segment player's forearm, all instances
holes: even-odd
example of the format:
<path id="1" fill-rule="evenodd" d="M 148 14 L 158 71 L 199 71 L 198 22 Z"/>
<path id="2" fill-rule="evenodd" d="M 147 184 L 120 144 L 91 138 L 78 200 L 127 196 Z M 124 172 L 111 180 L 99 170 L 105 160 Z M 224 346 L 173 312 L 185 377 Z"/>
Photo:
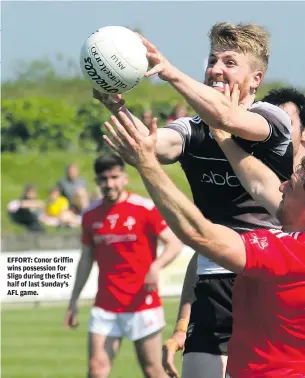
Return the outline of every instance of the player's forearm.
<path id="1" fill-rule="evenodd" d="M 269 211 L 271 215 L 275 215 L 277 209 L 282 197 L 279 191 L 280 180 L 279 179 L 274 172 L 258 159 L 244 151 L 235 141 L 228 137 L 224 139 L 216 139 L 221 149 L 222 149 L 230 163 L 235 173 L 243 186 L 250 195 L 258 202 Z"/>
<path id="2" fill-rule="evenodd" d="M 176 239 L 176 240 L 169 242 L 165 244 L 164 249 L 160 257 L 159 257 L 155 260 L 153 264 L 156 268 L 161 269 L 162 269 L 172 262 L 177 256 L 180 252 L 182 248 L 182 243 L 178 240 L 180 239 Z"/>
<path id="3" fill-rule="evenodd" d="M 70 301 L 69 308 L 74 309 L 76 309 L 76 304 L 81 292 L 85 285 L 90 274 L 92 267 L 93 263 L 93 259 L 90 255 L 86 254 L 83 253 L 79 261 L 77 268 L 74 286 L 73 289 Z"/>
<path id="4" fill-rule="evenodd" d="M 178 69 L 170 82 L 170 83 L 186 100 L 189 104 L 205 123 L 212 127 L 219 128 L 229 131 L 225 124 L 227 124 L 226 120 L 231 110 L 231 102 L 228 98 L 214 89 L 191 78 L 180 71 Z"/>
<path id="5" fill-rule="evenodd" d="M 195 300 L 194 287 L 198 279 L 197 270 L 197 257 L 199 256 L 195 252 L 189 263 L 184 280 L 180 301 L 177 319 L 177 323 L 180 320 L 185 320 L 188 324 L 190 319 L 191 309 L 192 304 Z"/>
<path id="6" fill-rule="evenodd" d="M 177 161 L 180 156 L 182 152 L 182 141 L 180 135 L 170 135 L 176 132 L 169 129 L 158 128 L 157 133 L 157 139 L 156 154 L 159 161 L 163 164 L 171 164 Z M 125 112 L 129 118 L 133 121 L 133 123 L 139 132 L 144 136 L 148 136 L 150 130 L 145 126 L 141 120 L 131 113 L 130 113 L 128 109 L 125 109 Z"/>
<path id="7" fill-rule="evenodd" d="M 127 116 L 133 121 L 133 123 L 139 132 L 144 136 L 148 136 L 149 132 L 148 128 L 147 128 L 141 120 L 133 114 L 126 108 L 125 107 L 124 111 Z"/>

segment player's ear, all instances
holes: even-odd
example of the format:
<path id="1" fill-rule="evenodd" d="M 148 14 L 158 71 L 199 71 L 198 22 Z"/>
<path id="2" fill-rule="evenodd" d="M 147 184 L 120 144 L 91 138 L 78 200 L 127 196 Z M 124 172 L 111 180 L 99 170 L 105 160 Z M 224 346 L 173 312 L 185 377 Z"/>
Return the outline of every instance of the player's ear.
<path id="1" fill-rule="evenodd" d="M 305 127 L 302 131 L 301 136 L 301 142 L 305 143 Z"/>
<path id="2" fill-rule="evenodd" d="M 263 79 L 264 75 L 265 74 L 261 71 L 257 71 L 252 74 L 251 87 L 253 89 L 257 90 L 257 89 L 261 83 Z"/>
<path id="3" fill-rule="evenodd" d="M 126 172 L 124 172 L 124 185 L 127 185 L 129 180 L 128 181 L 128 176 Z"/>

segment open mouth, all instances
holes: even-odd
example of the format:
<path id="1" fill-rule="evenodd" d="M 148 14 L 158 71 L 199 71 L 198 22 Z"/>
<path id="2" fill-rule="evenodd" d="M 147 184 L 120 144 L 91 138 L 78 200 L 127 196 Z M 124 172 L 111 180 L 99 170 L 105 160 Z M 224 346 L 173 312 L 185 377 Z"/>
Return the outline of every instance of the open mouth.
<path id="1" fill-rule="evenodd" d="M 221 81 L 213 81 L 211 86 L 214 88 L 223 88 L 225 87 L 225 83 Z"/>

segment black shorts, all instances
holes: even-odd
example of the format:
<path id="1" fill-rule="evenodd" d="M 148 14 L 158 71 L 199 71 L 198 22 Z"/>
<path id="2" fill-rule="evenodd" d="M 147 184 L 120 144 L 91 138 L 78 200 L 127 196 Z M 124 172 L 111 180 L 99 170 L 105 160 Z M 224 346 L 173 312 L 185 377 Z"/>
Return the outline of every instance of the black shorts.
<path id="1" fill-rule="evenodd" d="M 230 274 L 204 275 L 199 276 L 199 280 L 195 286 L 194 291 L 196 298 L 195 302 L 192 304 L 190 320 L 188 327 L 184 353 L 196 352 L 203 353 L 207 353 L 215 355 L 227 355 L 227 345 L 232 333 L 232 292 L 236 274 Z"/>

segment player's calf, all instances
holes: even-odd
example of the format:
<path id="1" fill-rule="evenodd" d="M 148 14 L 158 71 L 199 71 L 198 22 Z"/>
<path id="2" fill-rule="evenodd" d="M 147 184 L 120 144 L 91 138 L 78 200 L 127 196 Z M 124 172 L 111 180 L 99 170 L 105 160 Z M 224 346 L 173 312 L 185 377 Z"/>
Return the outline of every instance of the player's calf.
<path id="1" fill-rule="evenodd" d="M 89 371 L 88 378 L 106 378 L 110 375 L 111 367 L 111 363 L 108 358 L 105 354 L 105 357 L 101 356 L 95 357 L 90 358 L 89 363 Z"/>

